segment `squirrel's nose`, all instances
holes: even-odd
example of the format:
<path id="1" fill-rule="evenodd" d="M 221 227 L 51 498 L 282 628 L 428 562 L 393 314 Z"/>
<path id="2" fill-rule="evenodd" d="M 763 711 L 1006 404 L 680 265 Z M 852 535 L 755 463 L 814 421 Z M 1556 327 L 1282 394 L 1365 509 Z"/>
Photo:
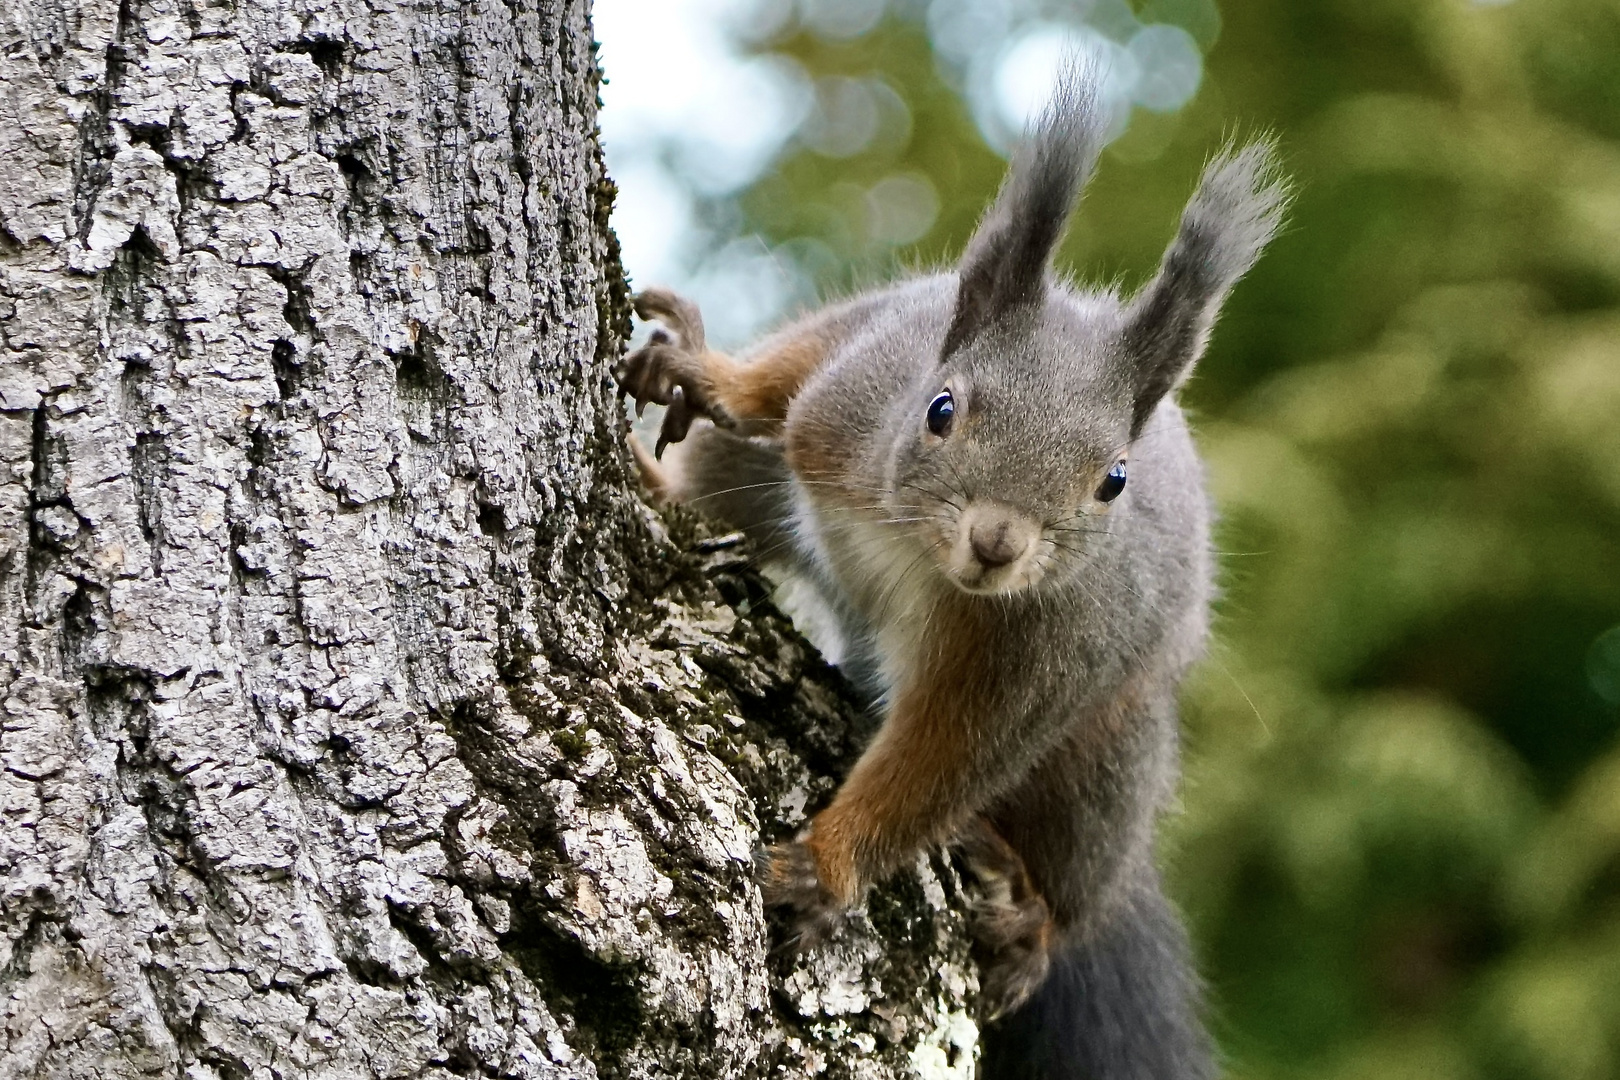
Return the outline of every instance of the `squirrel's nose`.
<path id="1" fill-rule="evenodd" d="M 970 546 L 977 560 L 988 570 L 1009 564 L 1019 558 L 1027 548 L 1029 540 L 1011 528 L 1011 522 L 1004 520 L 973 523 L 969 535 Z"/>

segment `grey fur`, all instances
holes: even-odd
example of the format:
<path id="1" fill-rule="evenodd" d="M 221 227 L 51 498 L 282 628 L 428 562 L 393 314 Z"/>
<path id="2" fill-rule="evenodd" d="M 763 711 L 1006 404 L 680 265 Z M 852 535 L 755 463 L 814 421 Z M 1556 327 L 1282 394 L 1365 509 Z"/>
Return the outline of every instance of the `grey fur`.
<path id="1" fill-rule="evenodd" d="M 1125 341 L 1138 363 L 1139 379 L 1133 425 L 1139 427 L 1164 395 L 1178 386 L 1204 349 L 1220 305 L 1231 288 L 1249 270 L 1280 227 L 1289 199 L 1289 189 L 1276 168 L 1273 145 L 1267 140 L 1219 154 L 1205 170 L 1197 191 L 1183 214 L 1179 234 L 1167 252 L 1157 276 L 1130 305 Z"/>
<path id="2" fill-rule="evenodd" d="M 827 593 L 860 670 L 880 698 L 893 695 L 929 649 L 933 617 L 950 605 L 977 605 L 982 649 L 996 661 L 991 711 L 959 788 L 931 793 L 943 819 L 982 814 L 1017 851 L 1058 926 L 1050 976 L 1027 1004 L 987 1030 L 986 1069 L 997 1077 L 1199 1080 L 1214 1074 L 1181 930 L 1159 890 L 1152 852 L 1154 822 L 1173 794 L 1177 773 L 1176 687 L 1206 643 L 1212 570 L 1203 472 L 1174 391 L 1201 352 L 1222 300 L 1276 231 L 1286 199 L 1267 142 L 1222 154 L 1206 170 L 1156 279 L 1128 303 L 1110 292 L 1080 292 L 1051 279 L 1047 260 L 1100 144 L 1101 124 L 1089 82 L 1066 81 L 965 254 L 961 270 L 907 280 L 815 314 L 781 332 L 833 341 L 831 355 L 793 398 L 782 436 L 789 462 L 833 454 L 838 466 L 826 477 L 755 463 L 748 474 L 791 476 L 770 498 L 739 498 L 716 486 L 739 459 L 736 439 L 696 430 L 688 443 L 683 498 L 716 506 L 766 543 L 779 543 L 780 518 L 792 518 L 795 564 Z M 965 514 L 987 508 L 1039 537 L 1027 558 L 1000 579 L 956 561 Z M 924 420 L 931 400 L 948 388 L 958 411 L 948 438 L 931 436 Z M 1095 496 L 1103 475 L 1128 457 L 1128 484 L 1112 505 Z M 781 453 L 777 443 L 754 441 L 750 454 Z"/>
<path id="3" fill-rule="evenodd" d="M 1066 65 L 1054 97 L 1043 112 L 1032 137 L 1021 146 L 1002 189 L 961 260 L 957 304 L 941 350 L 947 356 L 994 323 L 1038 303 L 1043 292 L 1051 253 L 1062 235 L 1078 194 L 1092 171 L 1104 141 L 1106 121 L 1097 103 L 1096 60 L 1077 56 Z"/>
<path id="4" fill-rule="evenodd" d="M 1053 968 L 1042 991 L 1023 1008 L 987 1029 L 979 1064 L 979 1076 L 993 1080 L 1208 1080 L 1218 1074 L 1211 1047 L 1197 1015 L 1199 986 L 1193 976 L 1185 932 L 1164 896 L 1156 874 L 1147 870 L 1133 884 L 1118 916 L 1085 941 L 1067 943 L 1053 958 Z"/>

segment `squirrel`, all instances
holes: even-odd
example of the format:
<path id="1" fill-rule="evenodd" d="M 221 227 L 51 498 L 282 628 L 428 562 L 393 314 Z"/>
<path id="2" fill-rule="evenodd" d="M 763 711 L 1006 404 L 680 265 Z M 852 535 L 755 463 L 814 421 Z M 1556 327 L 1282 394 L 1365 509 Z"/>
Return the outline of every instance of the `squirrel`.
<path id="1" fill-rule="evenodd" d="M 1222 302 L 1280 227 L 1289 196 L 1269 139 L 1219 153 L 1206 167 L 1154 278 L 1134 295 L 1076 288 L 1053 275 L 1050 258 L 1106 138 L 1095 69 L 1071 62 L 954 270 L 917 276 L 833 304 L 788 324 L 736 359 L 708 349 L 698 307 L 667 290 L 647 289 L 634 300 L 639 316 L 663 324 L 615 371 L 624 393 L 666 406 L 655 457 L 677 444 L 667 467 L 639 452 L 654 497 L 695 503 L 788 557 L 829 603 L 850 653 L 845 668 L 878 701 L 883 721 L 844 783 L 799 839 L 767 850 L 760 873 L 766 903 L 786 915 L 792 947 L 823 939 L 870 885 L 936 844 L 952 844 L 983 888 L 972 922 L 986 1024 L 979 1076 L 1088 1080 L 1201 1080 L 1217 1073 L 1183 927 L 1164 895 L 1152 852 L 1156 819 L 1173 797 L 1178 775 L 1177 683 L 1205 649 L 1213 584 L 1209 497 L 1177 393 L 1205 348 Z"/>

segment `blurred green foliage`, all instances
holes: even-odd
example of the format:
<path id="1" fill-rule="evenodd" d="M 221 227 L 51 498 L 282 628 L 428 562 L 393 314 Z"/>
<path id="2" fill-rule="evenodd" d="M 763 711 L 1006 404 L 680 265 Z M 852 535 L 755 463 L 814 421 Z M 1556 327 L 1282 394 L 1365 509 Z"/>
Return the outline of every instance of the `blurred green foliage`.
<path id="1" fill-rule="evenodd" d="M 1106 155 L 1061 260 L 1082 278 L 1138 284 L 1156 263 L 1203 159 L 1235 131 L 1274 130 L 1300 190 L 1289 229 L 1235 294 L 1189 394 L 1223 516 L 1224 588 L 1215 651 L 1187 695 L 1187 788 L 1167 853 L 1211 983 L 1215 1019 L 1234 1078 L 1594 1080 L 1620 1076 L 1620 742 L 1620 410 L 1620 4 L 1612 0 L 1534 0 L 1490 5 L 1447 0 L 1259 0 L 1151 0 L 1137 16 L 1181 22 L 1208 51 L 1197 98 L 1177 114 L 1138 113 Z M 911 0 L 853 39 L 827 39 L 791 19 L 752 44 L 796 60 L 811 76 L 882 80 L 878 137 L 832 157 L 802 140 L 737 201 L 742 220 L 831 291 L 958 253 L 1003 170 L 929 41 L 923 3 Z M 927 233 L 899 252 L 875 237 L 871 191 L 887 176 L 925 177 L 939 204 Z"/>

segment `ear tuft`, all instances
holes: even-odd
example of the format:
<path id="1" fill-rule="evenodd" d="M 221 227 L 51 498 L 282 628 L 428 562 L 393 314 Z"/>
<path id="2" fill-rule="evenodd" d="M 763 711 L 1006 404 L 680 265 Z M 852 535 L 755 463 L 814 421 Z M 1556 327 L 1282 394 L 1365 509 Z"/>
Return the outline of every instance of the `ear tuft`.
<path id="1" fill-rule="evenodd" d="M 1057 89 L 1034 128 L 1016 152 L 999 195 L 969 243 L 960 265 L 958 296 L 942 350 L 942 357 L 951 355 L 992 324 L 1039 301 L 1045 293 L 1047 266 L 1079 194 L 1093 167 L 1104 141 L 1107 120 L 1098 102 L 1098 60 L 1082 53 L 1065 60 Z"/>
<path id="2" fill-rule="evenodd" d="M 1277 163 L 1274 142 L 1264 138 L 1235 151 L 1229 148 L 1211 160 L 1182 216 L 1179 233 L 1164 256 L 1158 275 L 1130 302 L 1123 342 L 1128 360 L 1135 368 L 1134 437 L 1165 395 L 1179 386 L 1203 351 L 1225 297 L 1281 227 L 1291 191 Z"/>

